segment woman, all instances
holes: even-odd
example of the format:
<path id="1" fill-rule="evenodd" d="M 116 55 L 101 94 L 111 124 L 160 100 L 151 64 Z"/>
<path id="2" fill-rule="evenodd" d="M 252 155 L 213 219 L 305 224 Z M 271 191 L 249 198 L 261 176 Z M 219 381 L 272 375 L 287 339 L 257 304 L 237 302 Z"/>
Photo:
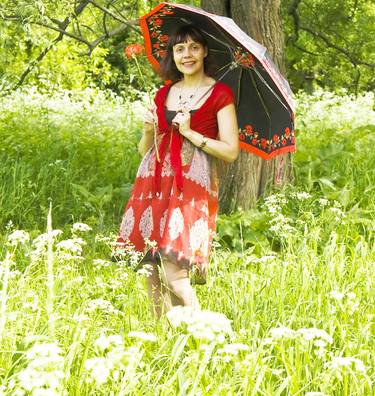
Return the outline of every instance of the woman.
<path id="1" fill-rule="evenodd" d="M 143 262 L 150 264 L 151 272 L 147 279 L 149 294 L 155 315 L 160 316 L 169 291 L 171 304 L 200 308 L 195 293 L 190 283 L 189 272 L 194 264 L 202 275 L 206 274 L 212 237 L 215 231 L 218 203 L 218 194 L 215 163 L 215 158 L 230 162 L 236 159 L 239 152 L 238 129 L 233 94 L 229 87 L 220 82 L 216 82 L 212 76 L 212 66 L 206 41 L 200 30 L 192 25 L 185 25 L 169 38 L 166 56 L 161 67 L 162 77 L 173 82 L 159 89 L 154 99 L 155 107 L 146 120 L 144 132 L 139 144 L 139 151 L 144 156 L 137 174 L 136 181 L 121 224 L 118 242 L 130 241 L 138 251 L 145 251 L 148 240 L 155 241 L 154 246 L 146 255 Z M 157 125 L 157 132 L 155 137 L 154 121 Z"/>

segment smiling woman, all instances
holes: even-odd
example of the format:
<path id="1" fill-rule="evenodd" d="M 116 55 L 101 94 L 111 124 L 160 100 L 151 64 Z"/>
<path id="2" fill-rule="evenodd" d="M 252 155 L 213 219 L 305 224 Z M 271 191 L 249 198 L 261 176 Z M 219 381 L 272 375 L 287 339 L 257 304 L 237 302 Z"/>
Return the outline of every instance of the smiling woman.
<path id="1" fill-rule="evenodd" d="M 155 106 L 150 111 L 145 123 L 144 133 L 139 144 L 139 150 L 144 157 L 140 166 L 131 196 L 127 204 L 120 229 L 118 242 L 120 246 L 130 241 L 138 251 L 146 253 L 143 262 L 150 265 L 151 273 L 147 280 L 154 313 L 161 315 L 163 306 L 180 305 L 200 308 L 194 290 L 190 284 L 189 271 L 194 267 L 204 280 L 206 275 L 212 238 L 215 231 L 218 208 L 218 187 L 215 158 L 234 162 L 239 152 L 238 129 L 233 94 L 230 88 L 223 83 L 214 81 L 212 62 L 206 42 L 201 32 L 193 25 L 185 25 L 169 38 L 166 54 L 162 68 L 162 77 L 172 83 L 161 87 L 154 98 Z M 153 241 L 152 248 L 148 250 L 147 240 Z"/>

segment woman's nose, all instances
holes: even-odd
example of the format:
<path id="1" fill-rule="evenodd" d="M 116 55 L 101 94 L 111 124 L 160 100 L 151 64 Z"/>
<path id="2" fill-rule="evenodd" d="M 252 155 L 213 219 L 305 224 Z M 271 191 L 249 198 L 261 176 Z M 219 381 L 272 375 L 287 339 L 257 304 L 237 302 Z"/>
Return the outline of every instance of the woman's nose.
<path id="1" fill-rule="evenodd" d="M 191 53 L 190 49 L 188 48 L 186 48 L 183 52 L 183 57 L 190 57 Z"/>

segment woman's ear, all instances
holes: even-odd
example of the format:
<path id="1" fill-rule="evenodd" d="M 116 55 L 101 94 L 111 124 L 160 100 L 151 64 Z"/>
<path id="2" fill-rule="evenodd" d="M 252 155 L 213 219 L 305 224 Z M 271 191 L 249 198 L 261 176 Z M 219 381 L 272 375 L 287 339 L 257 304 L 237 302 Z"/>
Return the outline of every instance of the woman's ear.
<path id="1" fill-rule="evenodd" d="M 204 53 L 204 57 L 207 57 L 208 53 L 208 48 L 206 47 L 203 49 L 205 50 Z"/>

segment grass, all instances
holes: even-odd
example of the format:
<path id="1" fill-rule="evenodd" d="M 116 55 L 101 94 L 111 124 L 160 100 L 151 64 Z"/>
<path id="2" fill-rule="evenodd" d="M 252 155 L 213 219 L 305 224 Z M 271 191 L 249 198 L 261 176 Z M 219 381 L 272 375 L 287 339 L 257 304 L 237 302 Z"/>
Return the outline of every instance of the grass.
<path id="1" fill-rule="evenodd" d="M 1 207 L 0 392 L 5 395 L 292 395 L 372 395 L 374 379 L 374 265 L 375 261 L 374 214 L 374 113 L 371 109 L 371 97 L 341 98 L 322 93 L 317 98 L 301 97 L 298 133 L 299 150 L 295 156 L 296 184 L 263 199 L 253 210 L 220 217 L 217 241 L 213 250 L 208 285 L 196 289 L 206 312 L 202 314 L 176 309 L 170 313 L 169 320 L 154 321 L 149 312 L 144 275 L 133 272 L 126 261 L 115 264 L 108 261 L 111 243 L 139 160 L 135 148 L 139 126 L 130 103 L 92 93 L 68 98 L 61 93 L 52 97 L 31 92 L 2 100 L 5 110 L 0 118 L 1 155 Z"/>

